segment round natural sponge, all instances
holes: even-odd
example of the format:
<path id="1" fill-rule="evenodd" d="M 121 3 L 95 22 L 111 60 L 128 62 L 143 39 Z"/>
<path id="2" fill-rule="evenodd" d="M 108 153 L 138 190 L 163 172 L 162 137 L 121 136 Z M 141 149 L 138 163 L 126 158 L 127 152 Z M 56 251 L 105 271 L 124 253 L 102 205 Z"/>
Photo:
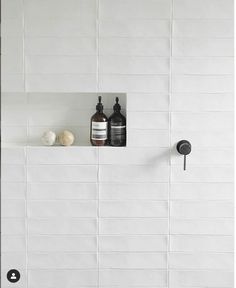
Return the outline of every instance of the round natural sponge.
<path id="1" fill-rule="evenodd" d="M 65 130 L 59 134 L 58 139 L 60 144 L 64 146 L 69 146 L 73 144 L 75 139 L 75 138 L 74 134 L 71 131 Z"/>

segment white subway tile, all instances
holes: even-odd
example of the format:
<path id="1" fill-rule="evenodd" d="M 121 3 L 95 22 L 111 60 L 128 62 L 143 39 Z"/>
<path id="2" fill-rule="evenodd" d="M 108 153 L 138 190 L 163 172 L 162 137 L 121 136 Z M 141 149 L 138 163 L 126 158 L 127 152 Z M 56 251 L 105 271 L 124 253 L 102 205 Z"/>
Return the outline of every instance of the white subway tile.
<path id="1" fill-rule="evenodd" d="M 29 234 L 61 234 L 59 235 L 70 234 L 78 235 L 85 234 L 95 234 L 97 230 L 97 223 L 95 219 L 89 219 L 69 218 L 47 219 L 32 219 L 32 218 L 28 220 L 28 228 Z"/>
<path id="2" fill-rule="evenodd" d="M 3 0 L 2 3 L 1 12 L 3 21 L 4 23 L 5 19 L 17 19 L 22 18 L 23 14 L 23 4 L 22 0 L 10 0 L 12 1 L 7 0 Z"/>
<path id="3" fill-rule="evenodd" d="M 203 132 L 206 131 L 210 130 L 210 133 L 223 130 L 224 131 L 228 131 L 232 133 L 233 129 L 233 113 L 231 112 L 215 112 L 201 113 L 185 112 L 183 113 L 172 113 L 172 129 L 174 130 L 197 131 L 201 131 L 201 133 L 205 133 Z"/>
<path id="4" fill-rule="evenodd" d="M 99 236 L 99 243 L 100 251 L 105 252 L 155 252 L 166 251 L 167 249 L 167 236 L 161 235 L 155 236 L 157 235 L 150 235 L 146 236 L 142 235 L 134 236 L 108 236 L 102 235 L 104 236 Z"/>
<path id="5" fill-rule="evenodd" d="M 50 201 L 29 201 L 27 207 L 28 205 L 28 216 L 34 218 L 67 217 L 96 217 L 97 215 L 97 201 L 93 200 L 87 201 L 79 201 L 73 200 L 56 201 L 52 200 Z"/>
<path id="6" fill-rule="evenodd" d="M 97 184 L 95 183 L 30 183 L 28 186 L 28 196 L 27 194 L 28 199 L 37 200 L 52 200 L 73 199 L 96 199 L 97 197 Z"/>
<path id="7" fill-rule="evenodd" d="M 23 68 L 23 42 L 22 37 L 4 37 L 2 41 L 2 57 L 5 56 L 5 62 L 4 67 L 2 67 L 3 73 L 4 71 L 3 76 L 9 74 L 16 74 L 14 75 L 22 74 L 24 73 Z"/>
<path id="8" fill-rule="evenodd" d="M 172 166 L 171 169 L 172 178 L 171 181 L 174 182 L 218 182 L 232 182 L 233 180 L 233 167 L 226 166 L 224 167 L 200 167 L 202 166 L 196 167 L 188 166 L 188 167 L 186 171 L 181 168 L 183 167 L 177 166 Z"/>
<path id="9" fill-rule="evenodd" d="M 182 93 L 180 92 L 187 93 L 191 92 L 198 93 L 233 93 L 233 77 L 230 75 L 218 75 L 214 76 L 206 75 L 187 75 L 183 76 L 177 75 L 179 76 L 175 75 L 173 77 L 173 92 Z"/>
<path id="10" fill-rule="evenodd" d="M 142 57 L 122 56 L 100 56 L 99 59 L 99 69 L 100 73 L 107 74 L 138 74 L 142 75 L 147 74 L 168 74 L 169 70 L 169 61 L 167 58 L 153 57 Z"/>
<path id="11" fill-rule="evenodd" d="M 164 75 L 102 75 L 100 78 L 100 90 L 110 92 L 108 91 L 115 92 L 126 92 L 124 91 L 133 92 L 158 92 L 167 93 L 169 88 L 169 84 L 168 83 L 169 81 L 168 76 Z"/>
<path id="12" fill-rule="evenodd" d="M 59 252 L 57 253 L 66 252 L 96 252 L 97 248 L 97 243 L 96 238 L 95 236 L 91 236 L 61 235 L 30 235 L 28 238 L 28 248 L 30 252 Z"/>
<path id="13" fill-rule="evenodd" d="M 130 111 L 166 111 L 168 110 L 169 100 L 169 95 L 167 94 L 147 93 L 129 93 L 127 97 L 127 110 Z"/>
<path id="14" fill-rule="evenodd" d="M 70 56 L 83 55 L 96 55 L 96 39 L 91 37 L 72 37 L 68 38 L 62 37 L 54 37 L 31 37 L 25 39 L 25 51 L 26 55 L 66 55 Z"/>
<path id="15" fill-rule="evenodd" d="M 171 0 L 99 0 L 99 4 L 94 0 L 50 0 L 46 1 L 30 0 L 3 0 L 2 46 L 3 62 L 2 90 L 10 92 L 2 96 L 2 143 L 41 145 L 40 137 L 45 130 L 50 129 L 60 132 L 63 128 L 72 130 L 76 137 L 76 145 L 89 145 L 89 122 L 97 101 L 97 95 L 92 91 L 103 90 L 103 101 L 105 108 L 112 108 L 115 96 L 120 92 L 121 103 L 125 114 L 127 92 L 128 104 L 127 147 L 123 149 L 99 148 L 99 170 L 97 148 L 79 147 L 27 148 L 27 168 L 24 148 L 6 148 L 2 150 L 2 180 L 3 216 L 2 221 L 3 265 L 2 288 L 10 288 L 5 276 L 12 265 L 20 270 L 22 277 L 17 288 L 79 288 L 94 288 L 98 286 L 105 288 L 155 288 L 209 287 L 220 288 L 233 286 L 233 275 L 227 271 L 232 269 L 233 233 L 233 194 L 232 155 L 233 105 L 232 59 L 233 55 L 233 0 L 173 0 L 173 24 L 171 19 Z M 193 151 L 187 161 L 187 171 L 182 171 L 183 159 L 175 152 L 175 144 L 182 139 L 187 139 L 193 144 Z M 169 91 L 170 26 L 173 25 L 172 91 Z M 25 36 L 26 75 L 23 74 L 23 23 Z M 28 280 L 25 279 L 26 243 L 28 248 Z M 97 69 L 96 56 L 99 50 L 99 79 L 96 75 Z M 100 201 L 99 222 L 97 218 L 98 191 Z M 26 197 L 29 220 L 25 218 L 25 201 Z M 171 200 L 169 220 L 167 197 Z M 171 160 L 169 153 L 170 144 L 173 149 Z M 24 90 L 37 93 L 22 94 Z M 170 107 L 168 92 L 172 94 Z M 99 31 L 99 43 L 95 42 Z M 112 111 L 106 109 L 107 116 Z M 26 104 L 30 112 L 26 113 Z M 27 243 L 25 237 L 27 231 L 28 235 Z"/>
<path id="16" fill-rule="evenodd" d="M 22 200 L 26 198 L 26 183 L 18 183 L 4 182 L 6 183 L 2 183 L 1 188 L 1 195 L 2 199 L 20 199 Z"/>
<path id="17" fill-rule="evenodd" d="M 52 56 L 26 56 L 26 73 L 31 74 L 91 74 L 96 73 L 96 56 Z"/>
<path id="18" fill-rule="evenodd" d="M 10 165 L 2 164 L 2 181 L 5 182 L 24 182 L 26 179 L 26 170 L 24 166 L 20 165 Z"/>
<path id="19" fill-rule="evenodd" d="M 16 51 L 16 53 L 12 55 L 13 54 L 3 55 L 1 57 L 1 68 L 4 74 L 5 73 L 14 73 L 18 74 L 23 73 L 24 69 L 23 61 L 23 57 L 21 53 Z"/>
<path id="20" fill-rule="evenodd" d="M 100 55 L 118 55 L 141 56 L 164 56 L 169 57 L 170 46 L 169 39 L 161 38 L 136 38 L 114 37 L 101 37 L 99 41 L 99 47 Z"/>
<path id="21" fill-rule="evenodd" d="M 204 271 L 171 271 L 170 274 L 170 284 L 174 286 L 174 285 L 178 286 L 186 286 L 191 287 L 189 286 L 212 287 L 233 287 L 233 273 L 231 272 L 221 271 L 217 270 L 213 271 L 206 271 L 202 270 Z"/>
<path id="22" fill-rule="evenodd" d="M 171 235 L 170 240 L 170 250 L 173 251 L 180 252 L 178 251 L 193 252 L 201 251 L 216 252 L 233 252 L 233 236 L 221 236 L 213 235 L 215 236 L 199 235 Z"/>
<path id="23" fill-rule="evenodd" d="M 30 182 L 65 182 L 69 181 L 70 182 L 96 182 L 97 178 L 97 167 L 93 165 L 70 166 L 68 165 L 61 166 L 57 165 L 40 165 L 38 166 L 28 166 L 28 178 Z"/>
<path id="24" fill-rule="evenodd" d="M 11 106 L 7 106 L 2 109 L 2 125 L 9 126 L 26 126 L 27 124 L 27 106 L 23 107 L 15 106 L 9 107 Z"/>
<path id="25" fill-rule="evenodd" d="M 154 144 L 157 147 L 169 147 L 169 134 L 168 130 L 161 130 L 149 129 L 151 130 L 145 129 L 145 130 L 136 128 L 138 129 L 129 129 L 128 132 L 128 137 L 127 141 L 129 147 L 153 147 Z"/>
<path id="26" fill-rule="evenodd" d="M 232 111 L 233 109 L 234 94 L 232 93 L 178 93 L 173 93 L 172 95 L 172 99 L 171 103 L 172 111 L 226 111 Z"/>
<path id="27" fill-rule="evenodd" d="M 42 287 L 46 288 L 55 287 L 59 288 L 72 287 L 83 287 L 83 285 L 88 286 L 96 286 L 98 282 L 97 278 L 98 276 L 97 270 L 58 270 L 54 269 L 46 270 L 45 269 L 39 270 L 40 269 L 32 270 L 28 270 L 29 283 L 30 287 Z"/>
<path id="28" fill-rule="evenodd" d="M 233 187 L 233 183 L 172 183 L 171 186 L 170 195 L 171 199 L 176 200 L 204 200 L 202 201 L 211 200 L 233 200 L 233 194 L 234 189 Z"/>
<path id="29" fill-rule="evenodd" d="M 144 2 L 140 0 L 128 0 L 124 1 L 122 0 L 118 0 L 114 2 L 107 0 L 101 0 L 99 8 L 100 8 L 100 12 L 101 18 L 142 18 L 146 19 L 165 18 L 170 18 L 170 8 L 171 2 L 168 0 L 159 0 L 155 1 L 151 0 L 147 0 Z"/>
<path id="30" fill-rule="evenodd" d="M 22 93 L 6 92 L 7 93 L 2 93 L 1 98 L 1 103 L 4 107 L 9 108 L 17 107 L 22 108 L 24 108 L 27 103 L 27 95 L 26 93 Z"/>
<path id="31" fill-rule="evenodd" d="M 108 19 L 103 19 L 99 20 L 99 35 L 102 37 L 148 37 L 170 37 L 170 22 L 167 20 L 145 19 L 110 19 L 106 18 Z"/>
<path id="32" fill-rule="evenodd" d="M 96 75 L 84 75 L 78 74 L 80 75 L 70 74 L 71 75 L 66 74 L 62 75 L 54 74 L 39 74 L 37 75 L 26 75 L 26 90 L 29 92 L 76 92 L 80 91 L 89 92 L 96 90 Z M 17 92 L 17 89 L 12 90 Z M 6 89 L 11 89 L 7 87 Z"/>
<path id="33" fill-rule="evenodd" d="M 115 183 L 117 184 L 111 183 L 99 183 L 99 198 L 102 199 L 109 200 L 107 199 L 114 200 L 142 200 L 146 199 L 153 200 L 166 200 L 168 197 L 168 184 L 166 183 Z"/>
<path id="34" fill-rule="evenodd" d="M 169 126 L 169 116 L 167 112 L 134 112 L 130 111 L 128 116 L 128 121 L 129 129 L 165 129 L 167 130 Z M 151 144 L 155 146 L 155 142 Z"/>
<path id="35" fill-rule="evenodd" d="M 2 92 L 24 92 L 24 75 L 22 74 L 10 74 L 2 73 L 1 84 L 2 82 Z"/>
<path id="36" fill-rule="evenodd" d="M 128 201 L 101 201 L 99 206 L 100 216 L 101 217 L 118 217 L 122 218 L 127 217 L 127 218 L 132 217 L 167 217 L 168 215 L 168 207 L 166 202 L 164 201 L 151 201 L 143 200 L 139 201 L 132 200 Z"/>
<path id="37" fill-rule="evenodd" d="M 2 143 L 13 144 L 17 145 L 18 144 L 23 144 L 23 145 L 27 143 L 27 127 L 25 126 L 2 126 L 1 129 L 1 137 Z"/>
<path id="38" fill-rule="evenodd" d="M 228 19 L 221 20 L 223 19 L 202 19 L 198 20 L 194 19 L 182 20 L 178 19 L 173 21 L 173 36 L 176 37 L 196 37 L 203 38 L 207 37 L 212 38 L 226 38 L 233 37 L 233 19 L 227 20 Z"/>
<path id="39" fill-rule="evenodd" d="M 138 285 L 147 285 L 151 286 L 160 285 L 165 286 L 167 283 L 167 276 L 165 271 L 151 270 L 132 269 L 128 270 L 122 269 L 109 269 L 107 270 L 101 270 L 100 275 L 100 285 L 109 286 L 114 285 L 118 286 L 123 287 L 123 285 L 127 285 L 131 286 Z"/>
<path id="40" fill-rule="evenodd" d="M 233 233 L 233 223 L 232 219 L 201 219 L 195 220 L 191 219 L 191 220 L 176 219 L 172 219 L 171 222 L 171 234 L 200 234 L 217 235 L 232 235 Z"/>
<path id="41" fill-rule="evenodd" d="M 102 164 L 115 164 L 119 163 L 120 165 L 124 164 L 135 165 L 158 165 L 156 164 L 162 162 L 163 166 L 168 164 L 168 156 L 165 148 L 137 148 L 131 147 L 133 148 L 125 147 L 124 148 L 120 147 L 119 149 L 112 147 L 107 148 L 105 147 L 101 147 L 103 148 L 99 150 L 99 163 Z"/>
<path id="42" fill-rule="evenodd" d="M 124 234 L 128 235 L 133 234 L 141 235 L 146 234 L 166 234 L 168 230 L 168 225 L 167 227 L 168 220 L 166 219 L 144 219 L 141 218 L 137 219 L 101 219 L 99 225 L 100 223 L 100 228 L 99 230 L 101 235 L 108 234 L 114 235 L 119 234 Z"/>
<path id="43" fill-rule="evenodd" d="M 2 235 L 23 235 L 27 232 L 25 230 L 26 228 L 25 223 L 25 219 L 23 218 L 6 218 L 2 217 L 1 226 Z"/>
<path id="44" fill-rule="evenodd" d="M 233 218 L 233 204 L 228 202 L 216 202 L 208 201 L 210 202 L 202 201 L 198 202 L 190 201 L 177 201 L 179 202 L 172 201 L 171 206 L 171 217 L 182 218 L 207 218 L 220 217 L 224 218 L 231 217 Z"/>
<path id="45" fill-rule="evenodd" d="M 93 147 L 56 147 L 55 148 L 49 147 L 41 147 L 39 148 L 35 147 L 31 147 L 27 149 L 28 164 L 59 164 L 63 165 L 72 164 L 97 164 L 97 150 Z"/>
<path id="46" fill-rule="evenodd" d="M 26 264 L 26 255 L 25 253 L 21 251 L 22 252 L 13 252 L 15 253 L 3 252 L 1 254 L 1 267 L 4 268 L 9 268 L 9 271 L 13 266 L 14 268 L 18 267 L 22 269 L 23 268 L 25 268 Z"/>
<path id="47" fill-rule="evenodd" d="M 26 126 L 27 122 L 27 112 L 26 107 L 24 107 L 21 105 L 16 105 L 12 106 L 8 105 L 4 105 L 4 109 L 2 109 L 2 125 L 7 126 Z"/>
<path id="48" fill-rule="evenodd" d="M 1 150 L 1 163 L 4 164 L 25 164 L 25 152 L 24 148 L 19 148 L 13 147 L 15 148 L 2 147 Z"/>
<path id="49" fill-rule="evenodd" d="M 125 252 L 127 253 L 101 253 L 99 259 L 99 267 L 102 269 L 110 269 L 108 268 L 117 269 L 165 269 L 167 264 L 167 257 L 166 253 L 129 253 Z"/>
<path id="50" fill-rule="evenodd" d="M 229 148 L 225 149 L 216 149 L 212 148 L 212 149 L 201 149 L 195 150 L 194 148 L 188 158 L 189 159 L 188 164 L 192 166 L 193 165 L 199 165 L 204 166 L 208 165 L 212 166 L 223 165 L 233 165 L 233 157 L 234 153 L 233 149 Z M 182 165 L 183 161 L 176 149 L 174 148 L 172 152 L 172 157 L 171 161 L 173 165 Z"/>
<path id="51" fill-rule="evenodd" d="M 134 182 L 167 182 L 168 180 L 168 166 L 147 165 L 137 166 L 123 165 L 123 166 L 101 165 L 99 171 L 99 180 L 102 182 L 129 182 L 133 183 Z"/>
<path id="52" fill-rule="evenodd" d="M 224 19 L 233 18 L 233 1 L 231 0 L 176 0 L 174 3 L 174 18 L 190 18 L 198 19 L 207 18 L 211 19 L 212 18 L 217 19 L 215 18 Z"/>
<path id="53" fill-rule="evenodd" d="M 60 18 L 61 19 L 49 18 L 47 19 L 45 18 L 25 19 L 25 27 L 26 43 L 29 42 L 27 38 L 44 37 L 58 37 L 62 38 L 57 41 L 68 41 L 68 44 L 63 44 L 64 48 L 71 43 L 72 39 L 68 39 L 71 37 L 96 37 L 96 23 L 95 19 L 91 18 L 83 17 L 77 17 L 75 18 L 70 18 L 66 19 Z M 28 45 L 26 44 L 27 53 L 28 51 Z M 62 37 L 66 37 L 64 40 Z M 82 42 L 79 38 L 78 40 Z M 37 41 L 37 39 L 34 40 Z"/>
<path id="54" fill-rule="evenodd" d="M 232 270 L 233 264 L 233 254 L 225 253 L 226 254 L 220 253 L 222 254 L 210 253 L 201 253 L 197 252 L 199 253 L 170 253 L 169 257 L 170 269 L 215 269 L 228 270 Z"/>
<path id="55" fill-rule="evenodd" d="M 25 236 L 11 235 L 2 235 L 1 238 L 1 248 L 2 252 L 21 252 L 26 251 L 26 241 Z"/>
<path id="56" fill-rule="evenodd" d="M 181 168 L 183 167 L 177 166 L 172 166 L 171 169 L 172 178 L 171 181 L 174 182 L 227 182 L 232 182 L 233 180 L 233 167 L 226 166 L 224 167 L 200 167 L 202 166 L 196 167 L 188 166 L 188 168 L 186 171 Z"/>
<path id="57" fill-rule="evenodd" d="M 206 38 L 208 39 L 200 38 L 173 38 L 173 56 L 177 57 L 186 56 L 184 57 L 194 56 L 203 57 L 208 56 L 212 57 L 219 56 L 233 56 L 233 39 L 227 38 L 226 39 L 220 38 Z"/>
<path id="58" fill-rule="evenodd" d="M 2 21 L 1 26 L 1 34 L 3 39 L 7 37 L 19 37 L 19 35 L 23 35 L 23 18 L 19 17 L 21 18 L 16 18 L 8 19 L 6 18 Z M 10 11 L 6 12 L 9 13 L 9 12 Z M 12 2 L 14 2 L 13 0 Z"/>
<path id="59" fill-rule="evenodd" d="M 184 125 L 182 130 L 179 126 L 178 131 L 172 131 L 171 137 L 172 136 L 171 142 L 175 144 L 181 139 L 187 139 L 197 147 L 201 148 L 206 147 L 206 148 L 213 147 L 218 147 L 216 148 L 223 147 L 221 148 L 229 147 L 233 147 L 233 135 L 232 130 L 226 131 L 221 129 L 217 131 L 217 130 L 214 129 L 206 131 L 204 131 L 203 127 L 201 130 L 197 131 L 189 131 L 185 129 Z M 227 125 L 224 127 L 227 128 Z"/>
<path id="60" fill-rule="evenodd" d="M 25 15 L 28 20 L 35 19 L 58 19 L 58 23 L 62 19 L 67 19 L 90 18 L 94 18 L 96 15 L 96 2 L 93 0 L 80 0 L 76 1 L 72 0 L 62 0 L 59 2 L 56 0 L 49 0 L 45 2 L 39 2 L 36 0 L 26 0 L 24 4 L 25 10 Z"/>
<path id="61" fill-rule="evenodd" d="M 218 74 L 220 75 L 225 74 L 233 74 L 233 63 L 232 58 L 228 57 L 222 57 L 216 58 L 218 57 L 210 58 L 180 58 L 174 57 L 172 60 L 172 72 L 175 74 L 197 74 L 201 75 Z"/>
<path id="62" fill-rule="evenodd" d="M 39 109 L 41 108 L 36 109 L 34 107 L 29 111 L 28 116 L 28 121 L 30 126 L 38 126 L 51 127 L 56 126 L 60 127 L 62 131 L 63 127 L 76 126 L 89 126 L 90 122 L 91 115 L 95 114 L 94 113 L 94 110 L 84 110 L 70 109 L 66 107 L 58 109 L 55 109 L 55 107 L 50 107 L 50 109 Z M 70 128 L 66 128 L 67 131 Z M 41 116 L 44 115 L 44 117 Z"/>
<path id="63" fill-rule="evenodd" d="M 87 254 L 89 253 L 84 254 L 80 254 L 72 252 L 73 253 L 68 253 L 62 253 L 29 253 L 28 258 L 28 265 L 29 269 L 96 269 L 97 265 L 97 263 L 96 254 Z"/>
<path id="64" fill-rule="evenodd" d="M 25 217 L 25 202 L 26 201 L 22 200 L 5 199 L 1 201 L 1 211 L 2 217 Z"/>

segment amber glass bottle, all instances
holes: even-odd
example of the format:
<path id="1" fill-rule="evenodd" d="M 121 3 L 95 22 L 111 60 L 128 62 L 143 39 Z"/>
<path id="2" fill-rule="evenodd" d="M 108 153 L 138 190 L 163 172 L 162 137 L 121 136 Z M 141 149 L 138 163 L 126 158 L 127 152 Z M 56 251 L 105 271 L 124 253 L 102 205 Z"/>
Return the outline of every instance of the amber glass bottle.
<path id="1" fill-rule="evenodd" d="M 121 113 L 121 107 L 119 103 L 119 99 L 120 98 L 116 97 L 116 103 L 113 107 L 114 113 L 109 117 L 108 122 L 108 132 L 109 144 L 112 146 L 126 146 L 126 119 Z"/>
<path id="2" fill-rule="evenodd" d="M 105 146 L 107 143 L 107 132 L 108 126 L 107 128 L 108 121 L 107 123 L 108 120 L 106 116 L 103 112 L 103 106 L 101 102 L 102 97 L 100 95 L 98 98 L 98 103 L 96 107 L 97 112 L 91 117 L 90 136 L 90 141 L 93 146 Z"/>

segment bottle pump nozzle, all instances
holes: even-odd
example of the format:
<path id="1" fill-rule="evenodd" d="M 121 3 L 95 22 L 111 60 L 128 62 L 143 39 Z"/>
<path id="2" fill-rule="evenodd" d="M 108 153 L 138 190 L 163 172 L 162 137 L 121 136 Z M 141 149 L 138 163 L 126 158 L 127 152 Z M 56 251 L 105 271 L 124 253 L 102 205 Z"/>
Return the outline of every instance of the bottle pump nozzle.
<path id="1" fill-rule="evenodd" d="M 96 110 L 100 112 L 104 111 L 103 110 L 103 106 L 101 102 L 102 97 L 100 96 L 98 96 L 98 102 L 96 106 Z"/>
<path id="2" fill-rule="evenodd" d="M 120 111 L 121 109 L 121 107 L 119 103 L 119 99 L 117 96 L 115 100 L 116 102 L 117 103 L 113 106 L 113 110 L 116 112 Z"/>

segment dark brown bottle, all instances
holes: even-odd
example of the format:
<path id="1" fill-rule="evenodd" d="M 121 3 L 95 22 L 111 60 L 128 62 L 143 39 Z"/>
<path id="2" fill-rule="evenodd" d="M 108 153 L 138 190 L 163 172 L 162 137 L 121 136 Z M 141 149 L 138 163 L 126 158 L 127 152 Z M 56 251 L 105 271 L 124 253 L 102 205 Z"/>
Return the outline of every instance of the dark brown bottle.
<path id="1" fill-rule="evenodd" d="M 102 97 L 100 95 L 98 98 L 98 103 L 96 106 L 96 108 L 97 112 L 91 117 L 90 136 L 90 141 L 93 146 L 104 146 L 107 144 L 108 132 L 107 134 L 108 126 L 108 120 L 106 116 L 103 112 L 103 106 L 101 102 Z"/>
<path id="2" fill-rule="evenodd" d="M 113 107 L 114 113 L 109 117 L 108 122 L 108 130 L 109 144 L 112 146 L 126 146 L 126 119 L 121 113 L 121 107 L 119 103 L 119 99 L 120 98 L 116 97 L 116 103 Z"/>

